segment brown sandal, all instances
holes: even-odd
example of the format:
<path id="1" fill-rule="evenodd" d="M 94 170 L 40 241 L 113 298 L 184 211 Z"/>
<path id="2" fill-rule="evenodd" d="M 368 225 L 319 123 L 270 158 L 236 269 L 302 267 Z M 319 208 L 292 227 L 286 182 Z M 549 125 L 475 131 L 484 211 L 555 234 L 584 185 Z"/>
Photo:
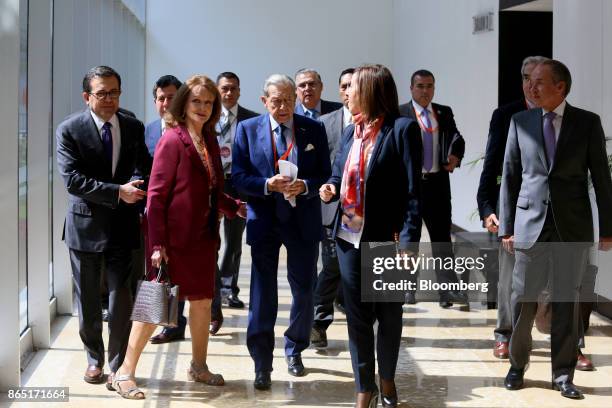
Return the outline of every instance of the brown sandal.
<path id="1" fill-rule="evenodd" d="M 120 385 L 121 382 L 128 381 L 135 381 L 135 379 L 132 375 L 126 374 L 121 375 L 115 374 L 112 384 L 113 387 L 120 396 L 126 399 L 130 399 L 139 400 L 145 399 L 145 393 L 136 386 L 131 387 L 124 390 Z"/>
<path id="2" fill-rule="evenodd" d="M 206 363 L 200 368 L 196 367 L 192 360 L 190 367 L 187 371 L 187 373 L 191 380 L 213 386 L 223 386 L 225 383 L 223 376 L 219 374 L 214 374 L 209 371 Z M 208 373 L 208 377 L 204 376 Z"/>

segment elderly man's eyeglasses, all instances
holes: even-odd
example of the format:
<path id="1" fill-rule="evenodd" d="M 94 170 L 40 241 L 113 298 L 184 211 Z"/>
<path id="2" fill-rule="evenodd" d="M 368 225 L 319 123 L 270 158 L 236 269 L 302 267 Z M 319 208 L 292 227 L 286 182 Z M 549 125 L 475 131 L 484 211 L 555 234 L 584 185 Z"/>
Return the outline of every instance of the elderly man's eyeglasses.
<path id="1" fill-rule="evenodd" d="M 106 92 L 102 91 L 94 93 L 88 93 L 93 96 L 98 100 L 102 100 L 108 97 L 109 98 L 113 100 L 114 100 L 118 99 L 121 94 L 121 90 L 111 90 L 113 91 Z"/>

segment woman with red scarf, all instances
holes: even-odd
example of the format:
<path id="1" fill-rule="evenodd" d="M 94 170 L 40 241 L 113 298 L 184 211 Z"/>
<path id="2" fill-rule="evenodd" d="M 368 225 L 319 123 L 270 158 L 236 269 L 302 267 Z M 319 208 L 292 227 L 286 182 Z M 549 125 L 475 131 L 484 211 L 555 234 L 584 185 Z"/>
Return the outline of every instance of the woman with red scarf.
<path id="1" fill-rule="evenodd" d="M 397 88 L 390 71 L 382 65 L 365 65 L 356 69 L 353 75 L 349 92 L 349 107 L 355 122 L 345 130 L 339 152 L 335 159 L 332 178 L 319 190 L 322 201 L 340 200 L 339 212 L 334 230 L 343 285 L 349 338 L 349 345 L 357 392 L 356 407 L 373 407 L 377 404 L 379 393 L 375 380 L 374 322 L 378 321 L 377 348 L 381 401 L 384 407 L 397 407 L 398 399 L 394 381 L 402 329 L 402 302 L 361 302 L 361 260 L 360 244 L 370 242 L 396 242 L 402 251 L 414 251 L 420 239 L 421 219 L 419 204 L 422 161 L 422 146 L 420 128 L 414 120 L 399 116 Z"/>

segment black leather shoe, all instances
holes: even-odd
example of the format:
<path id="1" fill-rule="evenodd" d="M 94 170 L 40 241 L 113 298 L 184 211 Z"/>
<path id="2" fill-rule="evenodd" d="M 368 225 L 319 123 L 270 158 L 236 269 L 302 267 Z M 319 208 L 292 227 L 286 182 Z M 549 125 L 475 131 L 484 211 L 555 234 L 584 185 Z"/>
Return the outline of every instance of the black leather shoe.
<path id="1" fill-rule="evenodd" d="M 517 390 L 522 388 L 524 384 L 524 377 L 525 369 L 518 369 L 511 367 L 508 372 L 507 376 L 505 377 L 504 384 L 506 389 L 511 390 Z"/>
<path id="2" fill-rule="evenodd" d="M 455 303 L 459 304 L 463 304 L 467 305 L 468 303 L 468 299 L 466 294 L 462 292 L 452 291 L 450 291 L 446 293 L 446 297 L 444 300 Z"/>
<path id="3" fill-rule="evenodd" d="M 185 339 L 184 333 L 185 332 L 177 329 L 163 329 L 162 332 L 155 336 L 151 337 L 150 342 L 153 344 L 162 344 L 171 342 L 176 341 L 180 341 Z"/>
<path id="4" fill-rule="evenodd" d="M 346 315 L 346 311 L 344 305 L 336 300 L 335 299 L 334 304 L 335 308 L 340 312 L 345 315 Z"/>
<path id="5" fill-rule="evenodd" d="M 212 335 L 216 335 L 220 329 L 223 323 L 223 319 L 212 319 L 209 326 L 209 333 Z"/>
<path id="6" fill-rule="evenodd" d="M 398 405 L 398 399 L 397 390 L 395 389 L 393 393 L 393 395 L 386 395 L 383 393 L 383 389 L 382 382 L 380 384 L 380 396 L 381 402 L 383 407 L 390 407 L 390 408 L 399 406 Z"/>
<path id="7" fill-rule="evenodd" d="M 318 327 L 314 325 L 311 330 L 310 341 L 313 346 L 318 349 L 325 349 L 328 345 L 326 333 L 326 330 Z"/>
<path id="8" fill-rule="evenodd" d="M 102 311 L 102 321 L 104 322 L 108 322 L 110 314 L 108 309 L 107 308 L 103 308 Z"/>
<path id="9" fill-rule="evenodd" d="M 559 383 L 555 383 L 553 380 L 552 385 L 552 389 L 555 390 L 561 391 L 561 396 L 572 399 L 582 399 L 585 397 L 580 390 L 576 388 L 576 386 L 570 381 L 563 382 Z"/>
<path id="10" fill-rule="evenodd" d="M 445 309 L 449 308 L 453 306 L 453 303 L 446 301 L 440 301 L 439 304 L 440 307 Z"/>
<path id="11" fill-rule="evenodd" d="M 240 300 L 236 294 L 232 294 L 228 295 L 227 300 L 228 307 L 238 309 L 243 309 L 245 306 L 244 302 Z"/>
<path id="12" fill-rule="evenodd" d="M 293 376 L 300 377 L 305 375 L 306 371 L 301 359 L 301 355 L 291 356 L 285 357 L 288 365 L 288 373 Z"/>
<path id="13" fill-rule="evenodd" d="M 415 293 L 414 291 L 407 291 L 405 295 L 405 303 L 411 305 L 413 305 L 417 303 Z"/>
<path id="14" fill-rule="evenodd" d="M 271 373 L 268 371 L 258 371 L 260 372 L 256 372 L 256 374 L 254 382 L 254 388 L 258 390 L 267 390 L 271 388 Z"/>

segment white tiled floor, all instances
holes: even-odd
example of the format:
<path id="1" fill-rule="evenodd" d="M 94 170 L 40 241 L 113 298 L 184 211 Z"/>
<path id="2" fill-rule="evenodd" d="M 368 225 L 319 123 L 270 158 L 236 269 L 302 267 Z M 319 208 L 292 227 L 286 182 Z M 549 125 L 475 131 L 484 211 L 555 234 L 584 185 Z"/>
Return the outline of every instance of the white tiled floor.
<path id="1" fill-rule="evenodd" d="M 53 341 L 51 349 L 37 352 L 23 374 L 27 386 L 70 386 L 70 402 L 56 405 L 74 407 L 275 407 L 288 406 L 293 407 L 352 406 L 354 399 L 353 377 L 347 345 L 346 321 L 342 314 L 336 312 L 336 320 L 328 331 L 329 347 L 325 352 L 309 349 L 302 355 L 309 374 L 301 378 L 294 378 L 287 374 L 283 356 L 282 334 L 288 320 L 290 294 L 283 269 L 279 275 L 279 312 L 276 330 L 276 346 L 272 390 L 267 392 L 255 391 L 252 385 L 254 375 L 252 362 L 245 345 L 247 310 L 224 309 L 225 321 L 220 333 L 210 340 L 208 363 L 212 370 L 223 374 L 227 384 L 223 387 L 211 387 L 188 381 L 185 371 L 190 360 L 190 340 L 163 345 L 147 345 L 136 375 L 147 396 L 145 401 L 127 401 L 106 390 L 104 385 L 90 385 L 81 380 L 86 364 L 85 355 L 78 334 L 77 317 L 59 317 L 53 328 Z M 576 372 L 575 382 L 586 394 L 586 400 L 575 401 L 562 398 L 558 392 L 550 390 L 549 345 L 544 335 L 534 330 L 534 347 L 531 366 L 526 375 L 526 387 L 519 391 L 505 391 L 502 383 L 510 363 L 495 359 L 492 354 L 492 335 L 497 311 L 484 309 L 479 303 L 472 303 L 469 311 L 456 308 L 444 310 L 435 303 L 420 303 L 413 306 L 404 306 L 404 328 L 396 380 L 403 407 L 612 407 L 612 324 L 594 314 L 587 338 L 586 354 L 591 356 L 598 370 L 592 372 Z M 249 252 L 246 246 L 241 281 L 241 296 L 248 304 Z M 53 404 L 29 403 L 33 407 L 49 406 Z M 20 407 L 28 404 L 13 404 Z"/>

